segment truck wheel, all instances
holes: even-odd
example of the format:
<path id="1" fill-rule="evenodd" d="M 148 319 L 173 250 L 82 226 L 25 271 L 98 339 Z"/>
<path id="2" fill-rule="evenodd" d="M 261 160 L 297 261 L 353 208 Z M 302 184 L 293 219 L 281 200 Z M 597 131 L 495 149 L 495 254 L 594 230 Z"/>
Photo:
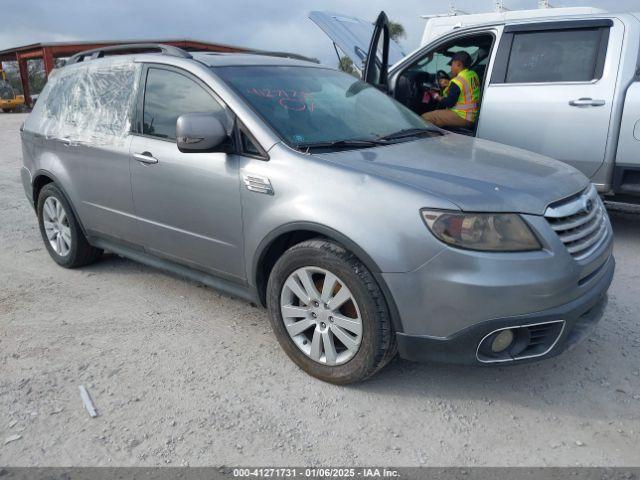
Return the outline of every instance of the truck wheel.
<path id="1" fill-rule="evenodd" d="M 383 368 L 396 354 L 396 342 L 387 305 L 380 289 L 369 270 L 351 253 L 336 243 L 322 239 L 313 239 L 293 246 L 282 255 L 273 268 L 267 285 L 267 304 L 273 329 L 280 344 L 290 358 L 305 372 L 324 381 L 339 384 L 346 384 L 364 380 Z"/>
<path id="2" fill-rule="evenodd" d="M 68 202 L 56 184 L 51 183 L 44 186 L 40 192 L 37 203 L 37 215 L 41 234 L 46 247 L 50 255 L 56 263 L 66 268 L 75 268 L 92 263 L 101 255 L 102 251 L 89 245 Z"/>

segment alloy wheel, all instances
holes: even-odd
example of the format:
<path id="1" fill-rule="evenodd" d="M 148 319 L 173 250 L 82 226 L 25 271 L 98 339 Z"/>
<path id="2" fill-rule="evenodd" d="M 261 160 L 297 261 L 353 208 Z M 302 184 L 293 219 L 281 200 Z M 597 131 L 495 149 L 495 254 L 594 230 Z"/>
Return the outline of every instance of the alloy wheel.
<path id="1" fill-rule="evenodd" d="M 67 214 L 62 204 L 57 198 L 50 196 L 45 201 L 43 207 L 43 220 L 45 232 L 48 240 L 55 253 L 63 257 L 69 254 L 72 245 L 71 236 L 71 231 Z"/>
<path id="2" fill-rule="evenodd" d="M 362 321 L 355 297 L 342 280 L 326 269 L 310 266 L 300 268 L 289 275 L 282 288 L 280 306 L 283 321 L 289 335 L 300 350 L 313 360 L 322 364 L 333 366 L 346 363 L 358 352 L 362 339 Z"/>

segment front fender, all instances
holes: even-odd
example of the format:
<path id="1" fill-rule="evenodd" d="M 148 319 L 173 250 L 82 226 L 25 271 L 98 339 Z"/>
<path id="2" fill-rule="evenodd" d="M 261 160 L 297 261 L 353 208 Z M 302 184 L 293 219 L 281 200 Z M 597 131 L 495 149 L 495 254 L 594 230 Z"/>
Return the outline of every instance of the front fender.
<path id="1" fill-rule="evenodd" d="M 305 226 L 337 240 L 358 251 L 360 259 L 374 272 L 405 272 L 414 270 L 426 262 L 445 247 L 431 235 L 421 219 L 419 211 L 424 207 L 451 209 L 451 203 L 431 198 L 421 191 L 317 159 L 310 155 L 299 155 L 284 147 L 271 149 L 269 161 L 245 158 L 240 163 L 240 176 L 247 175 L 259 176 L 269 179 L 273 187 L 274 195 L 257 193 L 242 187 L 242 199 L 247 275 L 251 282 L 262 250 L 280 232 L 291 231 L 298 226 Z"/>

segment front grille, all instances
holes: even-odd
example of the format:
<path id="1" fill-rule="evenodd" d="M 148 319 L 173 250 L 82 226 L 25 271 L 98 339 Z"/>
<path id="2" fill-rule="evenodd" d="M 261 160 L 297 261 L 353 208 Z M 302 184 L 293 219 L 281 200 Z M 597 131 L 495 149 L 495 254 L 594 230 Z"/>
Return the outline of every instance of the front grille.
<path id="1" fill-rule="evenodd" d="M 600 246 L 607 236 L 609 223 L 603 203 L 599 197 L 593 184 L 581 194 L 548 207 L 545 213 L 545 217 L 552 228 L 557 234 L 571 255 L 578 260 L 587 258 Z"/>
<path id="2" fill-rule="evenodd" d="M 524 350 L 517 355 L 518 358 L 528 358 L 538 356 L 547 352 L 556 341 L 562 331 L 564 324 L 561 320 L 556 322 L 545 323 L 526 327 L 529 334 L 529 340 Z"/>

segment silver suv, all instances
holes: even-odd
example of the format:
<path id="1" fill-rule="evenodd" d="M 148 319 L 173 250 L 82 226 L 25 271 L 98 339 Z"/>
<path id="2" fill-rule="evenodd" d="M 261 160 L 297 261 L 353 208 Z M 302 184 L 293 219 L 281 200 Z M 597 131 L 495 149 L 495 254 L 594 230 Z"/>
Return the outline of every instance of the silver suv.
<path id="1" fill-rule="evenodd" d="M 337 70 L 299 59 L 243 54 L 190 53 L 160 45 L 157 53 L 84 52 L 52 76 L 22 130 L 24 165 L 21 171 L 25 192 L 35 207 L 43 240 L 53 260 L 69 269 L 96 261 L 103 249 L 178 274 L 267 307 L 274 332 L 287 355 L 306 372 L 328 382 L 347 383 L 365 379 L 386 365 L 399 351 L 401 358 L 479 364 L 516 363 L 553 356 L 580 340 L 601 317 L 614 270 L 611 227 L 602 202 L 586 177 L 570 166 L 533 153 L 437 129 L 377 89 Z"/>

